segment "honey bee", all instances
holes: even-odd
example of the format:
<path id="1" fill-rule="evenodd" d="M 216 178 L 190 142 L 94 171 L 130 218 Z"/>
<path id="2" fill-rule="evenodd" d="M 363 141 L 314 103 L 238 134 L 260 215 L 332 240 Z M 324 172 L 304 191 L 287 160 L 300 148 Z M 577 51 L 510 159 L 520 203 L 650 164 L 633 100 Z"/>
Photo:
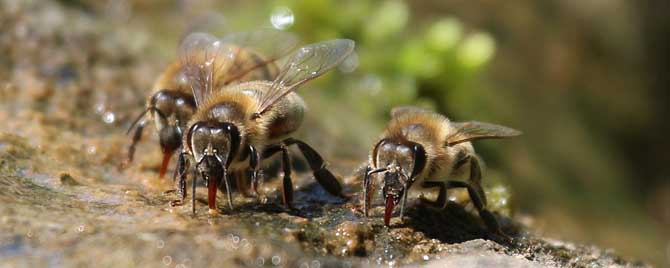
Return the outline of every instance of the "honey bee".
<path id="1" fill-rule="evenodd" d="M 409 190 L 415 183 L 425 188 L 439 187 L 439 195 L 436 201 L 427 201 L 434 205 L 444 207 L 447 202 L 447 189 L 456 188 L 466 188 L 471 201 L 489 230 L 505 237 L 492 213 L 486 208 L 487 204 L 486 197 L 481 186 L 481 171 L 480 162 L 470 141 L 482 139 L 503 138 L 518 136 L 521 132 L 507 127 L 475 121 L 465 122 L 453 122 L 444 116 L 421 108 L 413 107 L 398 107 L 391 111 L 391 120 L 383 134 L 370 153 L 363 183 L 363 210 L 366 217 L 374 194 L 373 174 L 381 175 L 382 193 L 385 201 L 384 224 L 388 226 L 395 207 L 400 203 L 400 218 L 402 218 Z M 466 174 L 466 180 L 453 180 Z"/>
<path id="2" fill-rule="evenodd" d="M 186 177 L 192 161 L 195 168 L 192 190 L 193 213 L 195 214 L 195 182 L 198 175 L 204 180 L 208 188 L 208 204 L 210 213 L 216 213 L 216 202 L 217 185 L 224 184 L 229 207 L 233 209 L 231 190 L 229 180 L 231 172 L 250 169 L 252 189 L 257 192 L 258 174 L 261 160 L 277 153 L 281 153 L 281 164 L 283 172 L 282 191 L 282 199 L 285 206 L 291 208 L 293 196 L 293 187 L 291 179 L 291 168 L 288 146 L 296 145 L 306 159 L 315 178 L 330 194 L 343 197 L 341 185 L 335 177 L 326 167 L 326 163 L 316 150 L 304 142 L 291 137 L 292 133 L 298 129 L 304 117 L 305 103 L 294 91 L 305 83 L 320 76 L 343 61 L 354 50 L 354 41 L 346 39 L 337 39 L 308 45 L 300 48 L 289 57 L 287 62 L 281 69 L 274 81 L 253 81 L 225 86 L 220 89 L 214 88 L 207 78 L 215 75 L 213 70 L 196 61 L 190 62 L 185 69 L 195 97 L 196 111 L 188 124 L 188 129 L 183 137 L 182 152 L 179 157 L 175 175 L 178 179 L 178 192 L 181 199 L 173 201 L 173 205 L 181 205 L 186 195 Z"/>
<path id="3" fill-rule="evenodd" d="M 141 139 L 143 130 L 147 122 L 154 121 L 163 155 L 163 159 L 159 173 L 160 177 L 164 177 L 171 157 L 181 145 L 183 132 L 188 122 L 195 112 L 196 104 L 189 81 L 184 72 L 184 66 L 195 63 L 207 64 L 204 68 L 209 68 L 216 71 L 211 72 L 212 76 L 206 78 L 213 88 L 219 88 L 227 85 L 246 81 L 263 80 L 272 80 L 278 75 L 279 70 L 275 63 L 279 59 L 287 54 L 297 46 L 297 39 L 292 35 L 284 32 L 261 29 L 249 32 L 231 33 L 219 39 L 207 33 L 195 32 L 188 35 L 182 42 L 179 58 L 167 67 L 154 83 L 152 96 L 147 100 L 146 108 L 134 121 L 128 130 L 128 134 L 135 128 L 131 143 L 128 149 L 127 159 L 121 166 L 126 166 L 133 161 L 136 145 Z"/>

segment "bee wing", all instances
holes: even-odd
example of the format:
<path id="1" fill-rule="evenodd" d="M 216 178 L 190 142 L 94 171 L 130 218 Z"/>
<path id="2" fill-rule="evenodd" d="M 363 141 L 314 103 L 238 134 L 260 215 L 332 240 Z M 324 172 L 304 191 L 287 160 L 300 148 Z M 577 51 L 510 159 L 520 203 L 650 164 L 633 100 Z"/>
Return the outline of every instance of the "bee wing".
<path id="1" fill-rule="evenodd" d="M 226 79 L 223 84 L 227 84 L 240 78 L 253 71 L 275 62 L 289 53 L 296 48 L 298 41 L 295 35 L 281 31 L 269 29 L 261 29 L 248 32 L 233 33 L 225 36 L 220 41 L 238 47 L 237 53 L 243 49 L 247 51 L 250 58 L 240 57 L 236 56 L 233 63 L 227 71 Z M 239 64 L 245 60 L 249 60 L 252 64 Z"/>
<path id="2" fill-rule="evenodd" d="M 449 146 L 468 141 L 480 139 L 491 139 L 504 138 L 518 136 L 522 134 L 520 131 L 499 125 L 475 121 L 468 122 L 451 122 L 450 124 L 454 132 L 447 139 L 446 145 Z"/>
<path id="3" fill-rule="evenodd" d="M 230 62 L 235 57 L 235 52 L 231 46 L 224 45 L 221 40 L 210 34 L 201 32 L 195 32 L 188 35 L 182 42 L 179 49 L 179 55 L 182 66 L 182 70 L 184 77 L 190 86 L 197 105 L 201 104 L 206 96 L 210 94 L 214 87 L 215 79 L 220 71 L 225 67 L 226 62 Z"/>
<path id="4" fill-rule="evenodd" d="M 238 79 L 251 72 L 274 62 L 286 55 L 297 46 L 297 38 L 292 34 L 275 30 L 261 29 L 256 31 L 233 33 L 229 34 L 220 39 L 208 33 L 197 32 L 189 34 L 182 42 L 179 53 L 184 75 L 188 82 L 198 105 L 215 89 Z M 221 72 L 225 72 L 225 80 L 219 80 Z M 251 58 L 242 57 L 243 51 L 248 53 Z M 247 59 L 253 64 L 241 64 Z"/>
<path id="5" fill-rule="evenodd" d="M 272 105 L 291 92 L 295 91 L 300 85 L 321 75 L 339 64 L 349 55 L 353 52 L 355 44 L 354 40 L 344 39 L 336 39 L 312 44 L 300 48 L 292 54 L 288 61 L 281 69 L 281 71 L 268 90 L 261 98 L 260 105 L 256 115 L 260 115 L 269 109 Z"/>
<path id="6" fill-rule="evenodd" d="M 392 109 L 390 113 L 392 119 L 406 114 L 413 113 L 432 113 L 431 111 L 426 109 L 414 106 L 400 106 Z"/>

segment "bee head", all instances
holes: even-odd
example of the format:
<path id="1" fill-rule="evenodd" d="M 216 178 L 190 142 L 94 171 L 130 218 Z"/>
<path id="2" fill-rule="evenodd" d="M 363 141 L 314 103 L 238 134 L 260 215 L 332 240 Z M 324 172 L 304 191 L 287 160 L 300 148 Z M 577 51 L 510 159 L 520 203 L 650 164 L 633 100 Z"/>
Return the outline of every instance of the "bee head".
<path id="1" fill-rule="evenodd" d="M 195 106 L 193 98 L 182 93 L 165 89 L 157 92 L 152 97 L 150 101 L 150 105 L 147 110 L 152 114 L 159 136 L 159 140 L 163 155 L 163 161 L 160 172 L 160 177 L 164 176 L 170 158 L 175 150 L 180 147 L 184 127 L 186 123 L 190 118 L 194 112 Z"/>
<path id="2" fill-rule="evenodd" d="M 208 203 L 210 209 L 215 209 L 215 204 L 217 184 L 222 180 L 225 180 L 226 170 L 232 161 L 237 152 L 240 145 L 240 134 L 237 127 L 230 123 L 223 123 L 212 121 L 201 121 L 192 125 L 188 132 L 186 137 L 187 145 L 195 160 L 197 170 L 208 183 Z"/>
<path id="3" fill-rule="evenodd" d="M 422 145 L 417 143 L 405 140 L 400 140 L 384 139 L 378 143 L 373 151 L 373 156 L 376 166 L 384 169 L 383 176 L 383 186 L 382 191 L 386 204 L 384 220 L 387 226 L 394 209 L 404 196 L 414 180 L 424 169 L 426 165 L 426 153 Z"/>
<path id="4" fill-rule="evenodd" d="M 194 124 L 189 130 L 187 137 L 187 142 L 190 150 L 197 164 L 202 166 L 202 173 L 212 169 L 208 166 L 213 164 L 212 159 L 216 160 L 221 167 L 227 167 L 233 159 L 240 145 L 240 134 L 237 127 L 231 123 L 205 122 L 201 121 Z"/>

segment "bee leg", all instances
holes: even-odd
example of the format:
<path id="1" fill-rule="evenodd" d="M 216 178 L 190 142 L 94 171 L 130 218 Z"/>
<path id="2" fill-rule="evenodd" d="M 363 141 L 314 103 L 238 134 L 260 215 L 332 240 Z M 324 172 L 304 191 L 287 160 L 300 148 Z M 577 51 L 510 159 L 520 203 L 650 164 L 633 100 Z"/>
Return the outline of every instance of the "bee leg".
<path id="1" fill-rule="evenodd" d="M 409 185 L 409 181 L 405 186 L 403 190 L 403 191 L 400 209 L 400 218 L 402 221 L 402 219 L 404 215 L 404 210 L 407 200 Z"/>
<path id="2" fill-rule="evenodd" d="M 369 208 L 371 200 L 372 195 L 371 186 L 370 173 L 372 169 L 370 166 L 366 166 L 365 174 L 363 182 L 363 201 L 364 207 L 363 205 L 364 216 L 368 218 L 369 212 Z"/>
<path id="3" fill-rule="evenodd" d="M 252 197 L 253 195 L 249 193 L 248 188 L 246 184 L 246 171 L 244 170 L 240 170 L 233 173 L 229 175 L 232 176 L 235 182 L 235 186 L 237 189 L 237 191 L 245 197 Z"/>
<path id="4" fill-rule="evenodd" d="M 249 150 L 250 154 L 249 159 L 250 168 L 252 169 L 251 182 L 251 186 L 253 193 L 257 195 L 255 196 L 260 196 L 258 192 L 259 172 L 260 160 L 260 156 L 258 151 L 255 147 L 251 146 L 249 146 Z"/>
<path id="5" fill-rule="evenodd" d="M 286 146 L 282 145 L 281 148 L 281 164 L 283 171 L 283 181 L 282 196 L 284 204 L 287 208 L 292 209 L 293 193 L 293 186 L 290 175 L 291 175 L 291 166 L 289 154 L 288 150 Z"/>
<path id="6" fill-rule="evenodd" d="M 430 188 L 439 187 L 439 193 L 437 198 L 434 202 L 422 196 L 421 197 L 421 201 L 424 203 L 437 207 L 443 208 L 446 206 L 447 202 L 447 188 L 443 182 L 435 181 L 424 181 L 421 186 L 424 188 Z"/>
<path id="7" fill-rule="evenodd" d="M 502 231 L 493 213 L 486 209 L 485 204 L 485 199 L 480 196 L 475 187 L 470 184 L 466 182 L 458 181 L 446 181 L 446 188 L 466 188 L 470 197 L 471 201 L 477 210 L 480 216 L 491 233 L 503 237 L 509 243 L 512 239 Z"/>
<path id="8" fill-rule="evenodd" d="M 234 208 L 232 200 L 232 190 L 230 182 L 230 176 L 229 176 L 227 168 L 223 167 L 222 166 L 223 171 L 222 176 L 217 179 L 219 180 L 213 180 L 209 183 L 215 183 L 219 191 L 224 192 L 224 188 L 225 188 L 225 192 L 227 199 L 228 204 L 230 209 L 233 210 Z M 216 191 L 210 198 L 211 198 L 215 199 L 211 203 L 215 203 L 216 195 Z M 230 174 L 233 176 L 238 175 L 234 173 L 235 174 Z M 222 182 L 225 187 L 221 187 Z M 212 209 L 216 209 L 215 206 L 214 208 L 210 208 Z"/>
<path id="9" fill-rule="evenodd" d="M 371 175 L 381 172 L 386 171 L 386 168 L 374 169 L 370 166 L 366 166 L 363 183 L 364 197 L 363 195 L 364 205 L 364 216 L 368 218 L 370 207 L 372 203 L 372 199 L 375 193 L 375 186 L 371 177 Z"/>
<path id="10" fill-rule="evenodd" d="M 170 202 L 172 206 L 182 205 L 185 198 L 187 194 L 186 189 L 186 181 L 188 166 L 188 162 L 185 156 L 186 155 L 185 151 L 179 154 L 176 168 L 173 177 L 173 181 L 178 178 L 178 187 L 177 191 L 180 199 L 174 200 Z"/>
<path id="11" fill-rule="evenodd" d="M 196 189 L 197 175 L 197 171 L 196 174 L 193 175 L 192 186 L 192 194 L 191 198 L 192 204 L 192 215 L 195 216 L 196 214 Z"/>
<path id="12" fill-rule="evenodd" d="M 479 196 L 481 205 L 481 209 L 478 209 L 480 216 L 485 222 L 488 228 L 496 234 L 502 237 L 509 242 L 511 242 L 512 238 L 503 232 L 500 227 L 498 222 L 490 211 L 486 209 L 487 203 L 486 197 L 483 189 L 481 186 L 482 175 L 481 174 L 481 168 L 479 163 L 479 159 L 475 155 L 470 155 L 470 184 L 471 188 L 467 189 L 472 200 L 473 193 L 475 193 Z"/>
<path id="13" fill-rule="evenodd" d="M 350 198 L 342 193 L 342 186 L 331 172 L 326 167 L 325 161 L 323 159 L 311 146 L 299 140 L 291 138 L 284 140 L 284 144 L 289 145 L 296 144 L 307 161 L 317 182 L 323 186 L 326 191 L 335 196 L 347 199 Z"/>
<path id="14" fill-rule="evenodd" d="M 232 196 L 232 190 L 230 187 L 230 185 L 227 174 L 227 172 L 224 168 L 224 175 L 223 179 L 227 189 L 227 198 L 229 206 L 231 210 L 235 207 L 233 207 Z"/>
<path id="15" fill-rule="evenodd" d="M 143 130 L 146 124 L 146 121 L 141 121 L 138 125 L 134 133 L 133 132 L 133 137 L 130 145 L 128 148 L 127 158 L 120 166 L 121 170 L 122 169 L 126 167 L 133 161 L 137 143 L 140 141 L 142 136 Z"/>
<path id="16" fill-rule="evenodd" d="M 481 186 L 482 175 L 481 174 L 481 168 L 479 163 L 479 159 L 473 155 L 468 155 L 468 159 L 470 163 L 470 185 L 473 189 L 478 194 L 481 199 L 483 206 L 486 207 L 487 205 L 487 200 L 483 189 Z"/>

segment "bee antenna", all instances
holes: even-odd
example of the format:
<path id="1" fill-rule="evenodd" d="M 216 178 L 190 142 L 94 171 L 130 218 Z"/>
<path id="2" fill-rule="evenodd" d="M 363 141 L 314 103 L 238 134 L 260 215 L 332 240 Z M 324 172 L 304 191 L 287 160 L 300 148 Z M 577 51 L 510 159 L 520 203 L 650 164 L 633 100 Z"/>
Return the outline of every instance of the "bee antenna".
<path id="1" fill-rule="evenodd" d="M 374 174 L 376 173 L 383 172 L 388 170 L 388 168 L 377 168 L 379 169 L 371 170 L 369 171 L 367 175 L 369 176 Z"/>

